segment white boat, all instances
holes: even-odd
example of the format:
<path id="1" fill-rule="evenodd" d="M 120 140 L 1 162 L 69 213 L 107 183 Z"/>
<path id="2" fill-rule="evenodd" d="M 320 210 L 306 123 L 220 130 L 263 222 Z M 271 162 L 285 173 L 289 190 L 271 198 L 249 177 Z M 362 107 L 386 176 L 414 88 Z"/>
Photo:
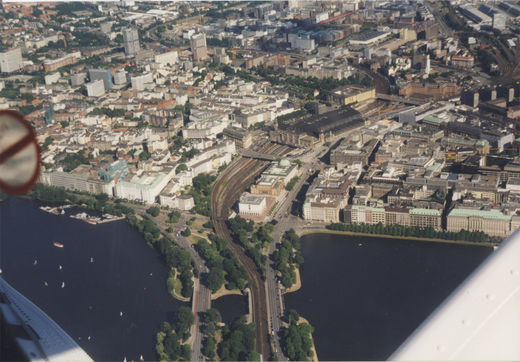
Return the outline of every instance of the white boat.
<path id="1" fill-rule="evenodd" d="M 123 316 L 123 312 L 121 311 L 120 313 L 120 317 L 122 317 Z"/>
<path id="2" fill-rule="evenodd" d="M 63 281 L 61 287 L 62 288 L 66 287 L 65 286 L 65 284 Z"/>
<path id="3" fill-rule="evenodd" d="M 92 263 L 94 262 L 94 258 L 92 256 L 90 259 L 91 264 Z"/>
<path id="4" fill-rule="evenodd" d="M 59 270 L 62 270 L 62 266 L 60 264 L 59 266 Z"/>

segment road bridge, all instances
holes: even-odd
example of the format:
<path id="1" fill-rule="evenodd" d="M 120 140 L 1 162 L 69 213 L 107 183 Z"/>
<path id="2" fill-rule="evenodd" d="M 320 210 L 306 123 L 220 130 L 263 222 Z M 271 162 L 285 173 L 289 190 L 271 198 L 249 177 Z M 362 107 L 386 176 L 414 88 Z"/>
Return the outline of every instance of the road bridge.
<path id="1" fill-rule="evenodd" d="M 426 103 L 426 102 L 414 99 L 409 97 L 405 97 L 393 95 L 384 94 L 380 93 L 376 93 L 376 98 L 383 100 L 402 103 L 406 104 L 417 105 L 422 105 Z"/>
<path id="2" fill-rule="evenodd" d="M 240 151 L 239 152 L 240 155 L 246 158 L 250 158 L 262 160 L 267 161 L 275 161 L 278 156 L 273 155 L 259 152 L 247 149 L 244 149 Z"/>

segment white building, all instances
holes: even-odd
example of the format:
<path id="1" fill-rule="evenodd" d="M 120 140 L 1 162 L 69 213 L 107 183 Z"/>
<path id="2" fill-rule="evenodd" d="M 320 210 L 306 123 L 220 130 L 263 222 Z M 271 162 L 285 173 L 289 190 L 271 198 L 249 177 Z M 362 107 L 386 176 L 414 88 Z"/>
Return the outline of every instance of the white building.
<path id="1" fill-rule="evenodd" d="M 40 181 L 44 184 L 56 187 L 62 187 L 69 190 L 85 192 L 96 194 L 106 194 L 109 196 L 113 196 L 113 191 L 114 181 L 106 182 L 101 180 L 89 178 L 88 174 L 80 173 L 70 173 L 58 171 L 52 171 L 48 172 L 41 172 Z"/>
<path id="2" fill-rule="evenodd" d="M 178 62 L 178 53 L 175 51 L 171 51 L 161 54 L 155 56 L 155 63 L 157 63 L 163 65 L 172 65 Z"/>
<path id="3" fill-rule="evenodd" d="M 193 197 L 190 195 L 183 195 L 175 196 L 163 195 L 159 195 L 159 203 L 162 205 L 178 209 L 185 211 L 189 211 L 195 206 Z"/>
<path id="4" fill-rule="evenodd" d="M 252 195 L 244 192 L 240 198 L 238 206 L 239 208 L 239 212 L 240 216 L 245 218 L 250 217 L 264 217 L 266 210 L 266 197 L 259 195 Z"/>
<path id="5" fill-rule="evenodd" d="M 4 73 L 8 73 L 15 72 L 23 68 L 23 64 L 22 53 L 20 48 L 15 48 L 2 53 L 0 53 L 0 72 Z"/>
<path id="6" fill-rule="evenodd" d="M 149 204 L 155 203 L 157 197 L 163 189 L 168 183 L 171 178 L 171 174 L 160 173 L 153 175 L 144 175 L 140 177 L 135 176 L 129 181 L 119 181 L 114 188 L 114 192 L 116 197 L 132 200 L 139 200 Z"/>
<path id="7" fill-rule="evenodd" d="M 61 77 L 61 73 L 57 72 L 45 76 L 44 79 L 46 85 L 50 85 L 57 82 Z"/>
<path id="8" fill-rule="evenodd" d="M 132 88 L 138 90 L 145 90 L 145 89 L 149 84 L 153 83 L 153 77 L 151 73 L 147 73 L 142 75 L 131 77 L 131 80 Z"/>
<path id="9" fill-rule="evenodd" d="M 117 85 L 122 85 L 127 83 L 127 74 L 125 70 L 124 69 L 120 69 L 114 73 L 114 84 Z"/>
<path id="10" fill-rule="evenodd" d="M 103 80 L 98 80 L 91 82 L 86 85 L 87 93 L 88 97 L 97 97 L 102 95 L 105 93 L 105 89 Z"/>
<path id="11" fill-rule="evenodd" d="M 308 36 L 300 36 L 297 34 L 288 34 L 288 41 L 291 45 L 291 48 L 298 50 L 310 51 L 314 50 L 315 46 L 315 40 L 311 38 Z"/>

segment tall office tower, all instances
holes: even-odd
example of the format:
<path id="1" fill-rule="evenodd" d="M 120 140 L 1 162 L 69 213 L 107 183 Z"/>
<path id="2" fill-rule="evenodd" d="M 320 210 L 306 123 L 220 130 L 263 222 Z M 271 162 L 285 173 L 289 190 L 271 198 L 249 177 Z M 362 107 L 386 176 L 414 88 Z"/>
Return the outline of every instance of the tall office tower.
<path id="1" fill-rule="evenodd" d="M 494 13 L 492 17 L 492 25 L 493 29 L 502 30 L 504 30 L 506 26 L 506 17 L 504 14 L 500 13 Z"/>
<path id="2" fill-rule="evenodd" d="M 97 97 L 102 95 L 105 93 L 105 89 L 104 84 L 102 80 L 97 80 L 92 82 L 91 82 L 86 85 L 87 95 L 90 97 Z"/>
<path id="3" fill-rule="evenodd" d="M 193 35 L 191 39 L 191 48 L 193 55 L 195 63 L 196 62 L 204 61 L 208 59 L 206 40 L 205 34 L 201 33 L 199 34 Z"/>
<path id="4" fill-rule="evenodd" d="M 2 53 L 0 53 L 0 72 L 5 73 L 9 73 L 17 71 L 23 68 L 23 64 L 22 53 L 20 48 L 15 48 Z"/>
<path id="5" fill-rule="evenodd" d="M 108 69 L 89 69 L 89 77 L 91 82 L 92 82 L 96 80 L 103 80 L 105 90 L 111 89 L 113 85 L 111 71 Z"/>
<path id="6" fill-rule="evenodd" d="M 425 74 L 429 75 L 429 74 L 431 70 L 430 59 L 430 55 L 428 54 L 427 53 L 426 57 L 424 70 Z"/>
<path id="7" fill-rule="evenodd" d="M 122 30 L 124 43 L 125 53 L 126 55 L 133 56 L 140 51 L 140 49 L 139 38 L 137 29 L 133 28 L 125 28 Z"/>

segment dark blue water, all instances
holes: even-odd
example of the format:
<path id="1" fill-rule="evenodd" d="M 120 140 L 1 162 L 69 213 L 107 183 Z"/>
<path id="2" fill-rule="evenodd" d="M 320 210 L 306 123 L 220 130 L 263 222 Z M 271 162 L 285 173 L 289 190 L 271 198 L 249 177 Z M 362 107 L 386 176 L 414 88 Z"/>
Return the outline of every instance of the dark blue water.
<path id="1" fill-rule="evenodd" d="M 163 321 L 172 320 L 175 312 L 182 303 L 170 297 L 166 289 L 167 270 L 159 255 L 145 243 L 144 239 L 123 220 L 94 226 L 62 215 L 58 216 L 41 211 L 35 203 L 22 199 L 10 198 L 0 204 L 0 266 L 3 272 L 2 276 L 15 288 L 37 305 L 52 318 L 95 360 L 122 361 L 125 356 L 128 360 L 138 360 L 140 355 L 149 360 L 156 360 L 155 335 Z M 65 245 L 63 249 L 52 245 L 55 240 Z"/>
<path id="2" fill-rule="evenodd" d="M 295 309 L 316 328 L 313 334 L 319 360 L 386 360 L 413 331 L 458 285 L 468 275 L 492 252 L 491 248 L 484 247 L 390 239 L 384 239 L 324 234 L 307 235 L 302 238 L 302 251 L 305 261 L 302 273 L 302 287 L 299 291 L 284 296 L 286 309 Z"/>
<path id="3" fill-rule="evenodd" d="M 248 297 L 241 295 L 227 295 L 229 296 L 224 296 L 212 301 L 212 308 L 218 309 L 222 317 L 222 321 L 228 325 L 232 323 L 237 319 L 247 314 L 248 312 Z"/>

